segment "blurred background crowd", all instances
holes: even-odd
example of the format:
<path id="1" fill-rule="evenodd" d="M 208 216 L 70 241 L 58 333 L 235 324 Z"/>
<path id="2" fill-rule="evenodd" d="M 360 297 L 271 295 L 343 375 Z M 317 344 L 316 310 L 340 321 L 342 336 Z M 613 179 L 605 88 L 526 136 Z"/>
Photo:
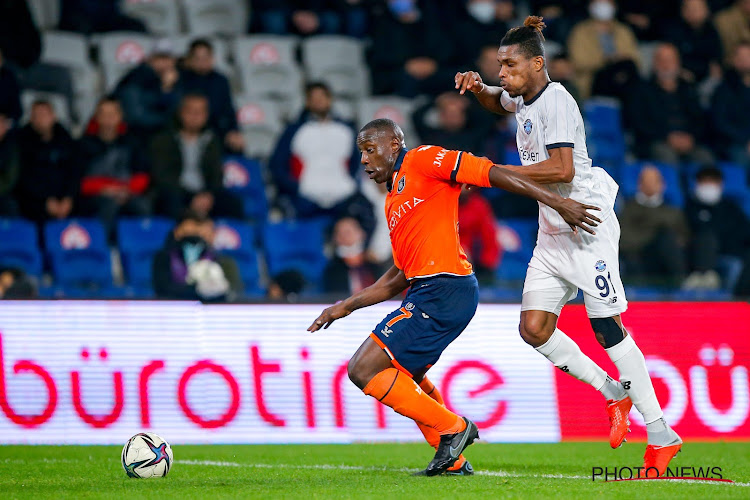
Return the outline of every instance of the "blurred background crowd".
<path id="1" fill-rule="evenodd" d="M 0 0 L 0 297 L 141 298 L 182 298 L 206 300 L 315 300 L 326 294 L 339 297 L 372 284 L 392 262 L 384 210 L 385 188 L 365 180 L 355 145 L 356 129 L 373 118 L 388 117 L 403 126 L 408 147 L 429 143 L 486 156 L 499 164 L 520 164 L 515 144 L 515 119 L 491 115 L 452 88 L 455 72 L 477 69 L 489 85 L 498 83 L 497 47 L 505 32 L 531 14 L 544 16 L 548 72 L 575 96 L 586 122 L 589 155 L 619 182 L 622 273 L 632 299 L 719 298 L 750 295 L 750 0 Z M 536 234 L 536 202 L 495 190 L 464 192 L 460 205 L 460 236 L 483 284 L 484 300 L 517 301 Z"/>

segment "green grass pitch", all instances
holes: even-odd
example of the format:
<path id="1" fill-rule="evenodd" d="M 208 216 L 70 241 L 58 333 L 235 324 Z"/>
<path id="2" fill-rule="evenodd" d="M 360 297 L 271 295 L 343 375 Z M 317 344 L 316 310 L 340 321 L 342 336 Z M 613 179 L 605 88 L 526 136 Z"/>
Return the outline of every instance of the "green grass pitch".
<path id="1" fill-rule="evenodd" d="M 594 466 L 640 466 L 645 443 L 628 443 L 619 450 L 610 450 L 607 443 L 513 444 L 488 444 L 479 442 L 466 451 L 477 472 L 474 477 L 411 477 L 410 473 L 427 464 L 433 453 L 426 444 L 283 445 L 275 446 L 174 446 L 175 463 L 167 478 L 141 480 L 127 478 L 120 464 L 120 446 L 0 446 L 0 495 L 3 499 L 22 498 L 160 498 L 196 499 L 241 498 L 401 498 L 405 499 L 476 498 L 605 498 L 609 500 L 617 498 L 750 498 L 750 443 L 687 443 L 672 464 L 684 466 L 722 466 L 724 476 L 736 483 L 655 481 L 591 482 L 591 471 Z"/>

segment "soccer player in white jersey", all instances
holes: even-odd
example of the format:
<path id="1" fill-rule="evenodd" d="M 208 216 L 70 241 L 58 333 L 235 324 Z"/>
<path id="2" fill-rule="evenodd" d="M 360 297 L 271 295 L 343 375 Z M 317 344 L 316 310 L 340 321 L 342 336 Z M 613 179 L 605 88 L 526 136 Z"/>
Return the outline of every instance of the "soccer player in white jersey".
<path id="1" fill-rule="evenodd" d="M 682 441 L 665 421 L 641 351 L 623 327 L 620 316 L 628 307 L 619 271 L 618 258 L 620 227 L 613 208 L 619 185 L 602 169 L 593 166 L 587 152 L 583 119 L 575 100 L 560 83 L 550 82 L 546 67 L 542 30 L 545 26 L 540 17 L 529 16 L 523 25 L 509 30 L 502 40 L 498 52 L 500 87 L 485 85 L 479 74 L 473 71 L 455 74 L 455 87 L 462 94 L 470 90 L 485 109 L 501 114 L 515 114 L 517 125 L 517 143 L 522 166 L 502 166 L 526 175 L 564 197 L 601 208 L 600 223 L 594 235 L 570 227 L 550 208 L 540 205 L 538 241 L 528 268 L 523 293 L 520 332 L 523 339 L 563 371 L 592 386 L 604 395 L 610 420 L 610 444 L 614 448 L 620 447 L 629 429 L 628 414 L 633 404 L 642 415 L 647 427 L 648 443 L 644 459 L 644 468 L 656 468 L 661 476 L 671 460 L 681 448 Z M 586 309 L 595 335 L 619 371 L 620 381 L 615 380 L 583 353 L 575 342 L 556 327 L 559 314 L 566 303 L 577 295 L 579 287 L 583 291 Z M 648 477 L 657 475 L 655 469 L 648 469 Z"/>

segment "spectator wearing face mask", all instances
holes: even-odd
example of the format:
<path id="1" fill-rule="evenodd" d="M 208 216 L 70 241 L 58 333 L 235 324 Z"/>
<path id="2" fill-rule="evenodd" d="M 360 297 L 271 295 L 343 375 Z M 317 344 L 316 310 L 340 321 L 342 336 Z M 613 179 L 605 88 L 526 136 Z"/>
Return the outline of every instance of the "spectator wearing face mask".
<path id="1" fill-rule="evenodd" d="M 153 263 L 153 286 L 157 297 L 161 299 L 224 301 L 232 299 L 244 290 L 236 262 L 230 257 L 220 255 L 213 249 L 214 223 L 204 215 L 188 210 L 181 218 L 167 239 L 163 248 L 155 255 Z"/>
<path id="2" fill-rule="evenodd" d="M 686 207 L 686 213 L 692 233 L 691 250 L 692 267 L 694 271 L 685 282 L 685 288 L 717 289 L 722 285 L 719 271 L 723 271 L 725 278 L 725 284 L 731 288 L 742 270 L 743 261 L 747 261 L 747 250 L 750 243 L 750 222 L 736 202 L 723 196 L 723 177 L 721 171 L 714 167 L 708 167 L 698 171 L 694 193 Z"/>
<path id="3" fill-rule="evenodd" d="M 332 242 L 335 254 L 327 266 L 324 273 L 324 290 L 328 293 L 354 294 L 375 283 L 383 271 L 378 264 L 372 261 L 366 251 L 366 234 L 355 218 L 347 217 L 339 220 L 334 226 Z"/>
<path id="4" fill-rule="evenodd" d="M 453 31 L 457 52 L 463 59 L 474 60 L 479 57 L 483 46 L 494 45 L 496 54 L 500 35 L 506 32 L 511 27 L 509 23 L 513 20 L 514 10 L 513 2 L 506 0 L 468 0 L 465 7 L 466 11 L 460 21 L 454 25 Z"/>
<path id="5" fill-rule="evenodd" d="M 666 187 L 660 171 L 652 166 L 645 166 L 639 176 L 638 190 L 634 198 L 626 202 L 620 218 L 621 232 L 620 248 L 623 262 L 627 270 L 626 275 L 632 279 L 660 284 L 679 285 L 686 275 L 686 249 L 689 233 L 686 219 L 682 212 L 676 207 L 666 204 L 663 197 Z"/>

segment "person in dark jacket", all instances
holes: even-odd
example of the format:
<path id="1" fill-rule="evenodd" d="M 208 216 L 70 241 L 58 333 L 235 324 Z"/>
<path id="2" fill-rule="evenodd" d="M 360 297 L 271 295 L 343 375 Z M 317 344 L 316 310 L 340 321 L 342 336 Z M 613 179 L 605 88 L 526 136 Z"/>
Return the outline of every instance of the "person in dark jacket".
<path id="1" fill-rule="evenodd" d="M 111 238 L 114 234 L 115 219 L 119 215 L 145 216 L 149 214 L 150 206 L 144 195 L 149 183 L 147 159 L 135 139 L 128 133 L 119 102 L 112 97 L 106 97 L 98 103 L 95 115 L 78 145 L 78 162 L 84 172 L 81 187 L 81 213 L 100 217 Z"/>
<path id="2" fill-rule="evenodd" d="M 236 262 L 228 256 L 219 255 L 213 248 L 214 226 L 211 220 L 200 214 L 188 210 L 183 214 L 175 227 L 168 237 L 162 250 L 156 253 L 153 262 L 153 286 L 156 296 L 161 299 L 200 300 L 214 302 L 232 300 L 244 290 Z"/>
<path id="3" fill-rule="evenodd" d="M 60 0 L 61 5 L 60 24 L 60 29 L 68 31 L 74 31 L 86 34 L 116 31 L 127 31 L 146 32 L 145 26 L 140 20 L 127 16 L 121 12 L 121 0 Z"/>
<path id="4" fill-rule="evenodd" d="M 244 140 L 237 123 L 236 114 L 232 100 L 230 85 L 228 78 L 214 69 L 214 52 L 212 44 L 206 39 L 201 38 L 193 41 L 190 45 L 183 70 L 180 77 L 181 88 L 187 93 L 201 93 L 208 98 L 210 112 L 209 125 L 223 141 L 226 147 L 230 152 L 241 153 L 244 147 Z"/>
<path id="5" fill-rule="evenodd" d="M 12 120 L 8 117 L 0 113 L 0 216 L 6 217 L 18 216 L 18 206 L 13 197 L 13 191 L 17 183 L 20 170 L 20 164 L 18 146 L 15 133 L 12 129 Z"/>
<path id="6" fill-rule="evenodd" d="M 336 222 L 333 229 L 332 241 L 334 248 L 335 254 L 326 267 L 324 273 L 324 289 L 326 293 L 342 293 L 351 294 L 356 293 L 373 284 L 383 272 L 382 268 L 370 259 L 366 251 L 366 234 L 357 220 L 351 217 L 345 217 Z"/>
<path id="7" fill-rule="evenodd" d="M 717 32 L 711 21 L 710 12 L 706 0 L 683 0 L 680 18 L 667 25 L 664 30 L 663 39 L 668 40 L 676 46 L 680 53 L 684 69 L 689 72 L 695 82 L 700 82 L 706 79 L 709 75 L 717 77 L 721 75 L 722 49 L 721 41 Z"/>
<path id="8" fill-rule="evenodd" d="M 157 198 L 157 204 L 161 212 L 177 219 L 188 208 L 204 216 L 208 215 L 241 218 L 243 214 L 241 200 L 223 188 L 222 151 L 221 143 L 214 132 L 207 128 L 209 111 L 207 97 L 197 94 L 188 94 L 183 97 L 178 110 L 178 128 L 168 128 L 156 136 L 151 144 L 150 151 L 152 171 L 152 177 Z"/>
<path id="9" fill-rule="evenodd" d="M 717 143 L 725 153 L 724 157 L 738 164 L 750 169 L 750 115 L 748 111 L 750 107 L 750 43 L 741 43 L 736 47 L 733 57 L 733 70 L 727 72 L 724 80 L 715 92 L 711 109 L 711 116 Z"/>
<path id="10" fill-rule="evenodd" d="M 0 112 L 11 121 L 14 126 L 22 116 L 22 108 L 20 98 L 20 86 L 17 77 L 13 71 L 5 62 L 2 51 L 0 49 Z"/>
<path id="11" fill-rule="evenodd" d="M 12 0 L 0 0 L 0 50 L 7 60 L 22 68 L 27 68 L 38 62 L 41 55 L 41 37 L 38 29 L 35 25 L 26 1 Z"/>
<path id="12" fill-rule="evenodd" d="M 16 196 L 22 215 L 27 218 L 39 222 L 43 222 L 49 219 L 65 219 L 72 213 L 74 199 L 77 194 L 80 181 L 80 172 L 74 161 L 75 144 L 67 130 L 57 122 L 53 106 L 46 100 L 37 100 L 32 104 L 29 124 L 22 128 L 18 135 L 21 169 L 16 191 Z"/>
<path id="13" fill-rule="evenodd" d="M 491 116 L 483 112 L 478 112 L 472 107 L 473 102 L 466 99 L 455 92 L 447 92 L 440 95 L 434 100 L 417 109 L 413 115 L 413 119 L 417 133 L 424 144 L 439 144 L 448 149 L 482 152 L 486 141 L 490 135 L 494 124 Z"/>
<path id="14" fill-rule="evenodd" d="M 451 20 L 454 24 L 452 34 L 457 54 L 467 61 L 474 61 L 480 57 L 482 48 L 486 46 L 495 45 L 495 53 L 502 34 L 506 33 L 510 27 L 509 22 L 513 21 L 514 11 L 513 1 L 508 0 L 467 0 L 465 7 L 465 11 L 459 20 Z"/>
<path id="15" fill-rule="evenodd" d="M 134 68 L 122 78 L 115 88 L 114 95 L 121 103 L 125 116 L 125 120 L 134 134 L 145 143 L 158 131 L 167 126 L 175 111 L 180 98 L 179 75 L 176 65 L 176 57 L 171 43 L 167 40 L 159 40 L 146 61 Z"/>

